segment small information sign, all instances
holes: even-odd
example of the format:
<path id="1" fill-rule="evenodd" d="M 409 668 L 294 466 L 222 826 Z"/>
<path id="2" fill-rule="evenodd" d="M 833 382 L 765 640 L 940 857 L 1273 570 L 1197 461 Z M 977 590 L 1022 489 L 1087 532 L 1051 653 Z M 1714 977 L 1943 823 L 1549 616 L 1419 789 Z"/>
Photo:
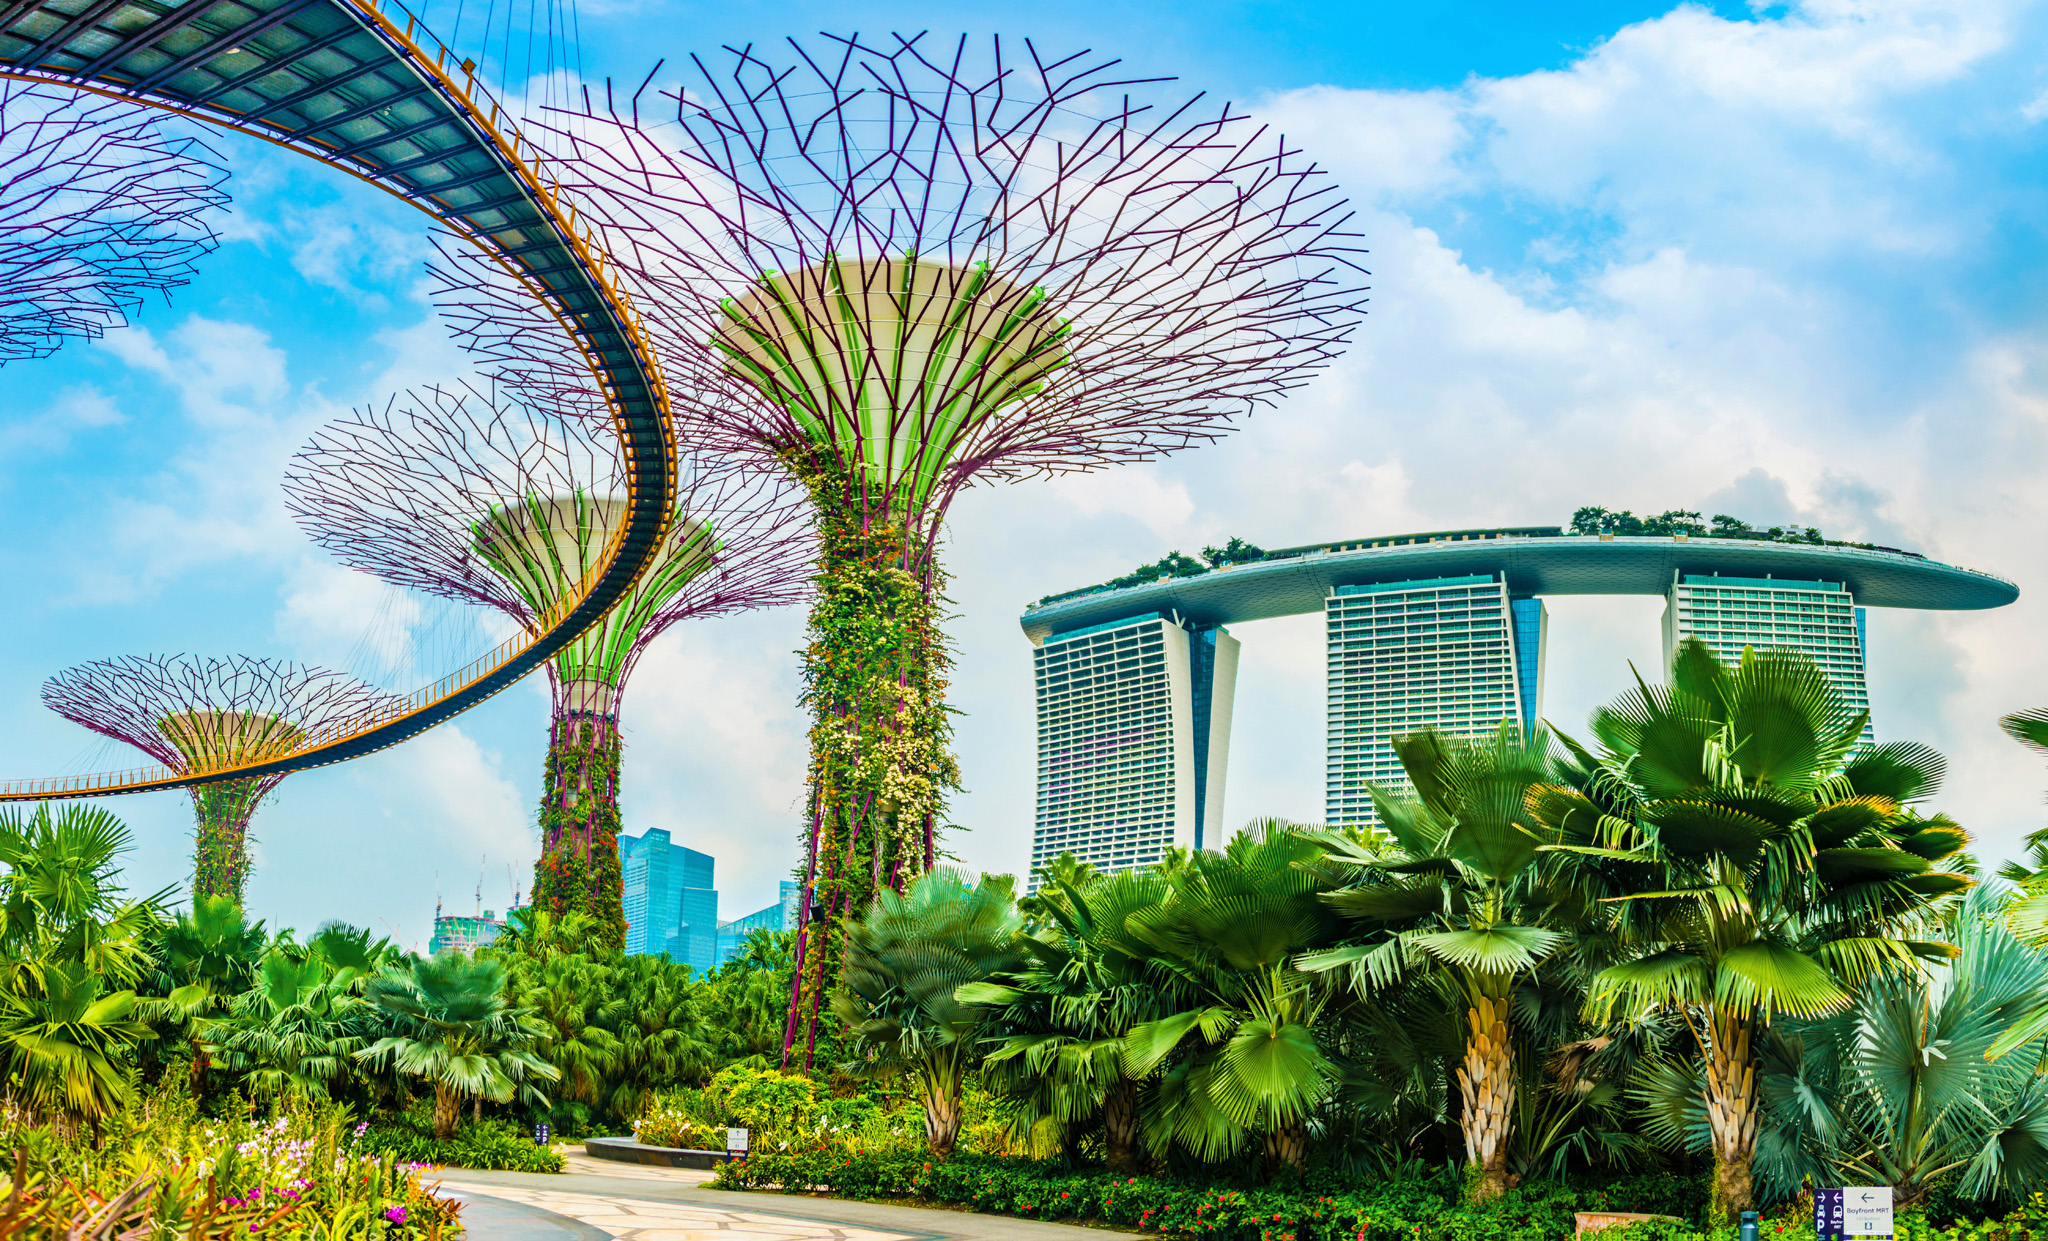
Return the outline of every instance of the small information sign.
<path id="1" fill-rule="evenodd" d="M 536 1144 L 545 1146 L 549 1144 L 551 1136 L 551 1126 L 546 1123 L 536 1123 L 533 1129 L 533 1139 Z"/>
<path id="2" fill-rule="evenodd" d="M 1815 1230 L 1819 1241 L 1861 1241 L 1868 1239 L 1891 1241 L 1895 1236 L 1892 1195 L 1890 1187 L 1863 1186 L 1815 1190 Z"/>
<path id="3" fill-rule="evenodd" d="M 727 1156 L 732 1159 L 744 1161 L 748 1153 L 750 1133 L 746 1128 L 729 1128 L 726 1131 Z"/>
<path id="4" fill-rule="evenodd" d="M 1889 1241 L 1895 1236 L 1892 1190 L 1886 1187 L 1847 1187 L 1843 1189 L 1844 1236 L 1848 1238 L 1879 1238 Z"/>

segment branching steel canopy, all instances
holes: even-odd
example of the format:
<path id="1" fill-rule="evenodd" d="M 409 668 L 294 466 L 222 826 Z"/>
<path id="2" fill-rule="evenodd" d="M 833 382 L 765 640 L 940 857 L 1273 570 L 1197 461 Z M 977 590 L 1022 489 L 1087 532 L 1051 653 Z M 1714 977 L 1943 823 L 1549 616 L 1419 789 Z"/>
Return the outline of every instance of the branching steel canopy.
<path id="1" fill-rule="evenodd" d="M 352 758 L 403 741 L 508 687 L 599 620 L 629 589 L 661 543 L 675 500 L 675 458 L 665 392 L 641 330 L 536 153 L 474 77 L 474 67 L 436 42 L 396 3 L 355 0 L 0 0 L 0 75 L 59 84 L 145 104 L 277 143 L 353 174 L 405 199 L 492 257 L 547 307 L 580 349 L 609 405 L 625 458 L 630 509 L 612 553 L 581 599 L 519 639 L 402 700 L 397 709 L 310 736 L 288 756 L 242 765 L 189 771 L 169 768 L 0 784 L 0 801 L 123 793 L 283 772 Z"/>

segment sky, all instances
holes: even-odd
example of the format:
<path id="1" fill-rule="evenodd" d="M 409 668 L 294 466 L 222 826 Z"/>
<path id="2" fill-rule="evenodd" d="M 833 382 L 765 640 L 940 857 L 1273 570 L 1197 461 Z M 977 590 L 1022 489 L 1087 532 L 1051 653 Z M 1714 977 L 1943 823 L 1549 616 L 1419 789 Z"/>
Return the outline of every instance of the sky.
<path id="1" fill-rule="evenodd" d="M 1818 3 L 1784 6 L 1037 3 L 1027 25 L 1014 5 L 604 2 L 579 13 L 583 75 L 638 81 L 662 58 L 817 31 L 998 32 L 1050 50 L 1100 53 L 1254 109 L 1330 170 L 1354 204 L 1373 276 L 1370 313 L 1341 361 L 1220 443 L 1144 465 L 967 491 L 948 518 L 959 753 L 966 781 L 947 846 L 965 866 L 1014 872 L 1028 857 L 1034 777 L 1030 650 L 1017 625 L 1026 602 L 1237 535 L 1269 547 L 1428 529 L 1563 523 L 1577 506 L 1732 513 L 1759 525 L 1791 521 L 1997 573 L 2020 584 L 2018 604 L 1979 614 L 1871 610 L 1869 686 L 1879 738 L 1927 741 L 1950 758 L 1938 806 L 1969 827 L 1987 861 L 2013 855 L 2042 820 L 2043 763 L 1998 732 L 1999 714 L 2048 704 L 2048 486 L 2048 3 Z M 215 134 L 236 201 L 195 281 L 104 338 L 0 369 L 0 633 L 0 778 L 128 767 L 139 758 L 40 707 L 41 680 L 77 662 L 128 653 L 243 653 L 314 661 L 411 690 L 503 634 L 459 607 L 402 596 L 322 558 L 288 518 L 277 482 L 292 451 L 324 421 L 466 369 L 426 300 L 424 216 L 291 154 Z M 258 814 L 248 903 L 254 915 L 301 929 L 338 917 L 423 945 L 434 910 L 503 909 L 530 874 L 545 732 L 546 686 L 536 677 L 431 733 L 375 756 L 286 778 Z M 722 918 L 767 906 L 795 862 L 804 758 L 795 666 L 802 614 L 786 609 L 677 625 L 650 648 L 625 699 L 624 819 L 629 833 L 658 826 L 716 858 Z M 1225 818 L 1319 817 L 1323 792 L 1321 620 L 1309 616 L 1245 624 Z M 1659 658 L 1659 598 L 1553 598 L 1544 715 L 1569 732 Z M 176 791 L 112 801 L 138 838 L 126 875 L 137 892 L 189 882 L 191 805 Z"/>

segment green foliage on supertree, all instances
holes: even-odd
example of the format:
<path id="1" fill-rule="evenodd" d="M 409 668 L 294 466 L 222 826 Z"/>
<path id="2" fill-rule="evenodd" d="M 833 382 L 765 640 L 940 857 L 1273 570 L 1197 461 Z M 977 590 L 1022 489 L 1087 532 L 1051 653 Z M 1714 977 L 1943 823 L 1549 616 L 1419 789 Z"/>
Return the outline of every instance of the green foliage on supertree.
<path id="1" fill-rule="evenodd" d="M 626 929 L 622 906 L 622 872 L 618 841 L 620 826 L 618 783 L 622 744 L 615 718 L 592 713 L 563 713 L 554 720 L 546 759 L 543 796 L 539 816 L 544 848 L 535 866 L 532 906 L 560 917 L 577 911 L 591 916 L 596 943 L 614 951 L 623 951 Z"/>
<path id="2" fill-rule="evenodd" d="M 952 659 L 939 620 L 945 579 L 926 540 L 898 520 L 879 519 L 859 502 L 858 483 L 821 453 L 798 450 L 785 455 L 785 465 L 810 491 L 818 513 L 819 567 L 804 653 L 802 702 L 811 713 L 809 856 L 815 859 L 809 939 L 802 961 L 798 1013 L 816 1013 L 839 969 L 838 921 L 864 913 L 882 889 L 898 890 L 934 864 L 947 795 L 960 787 L 958 764 L 950 749 L 952 722 L 944 700 Z M 817 1036 L 810 1030 L 801 1056 L 808 1065 Z"/>
<path id="3" fill-rule="evenodd" d="M 227 897 L 240 906 L 248 874 L 247 829 L 256 808 L 265 791 L 261 778 L 247 777 L 195 786 L 191 791 L 197 818 L 194 883 L 195 898 Z"/>

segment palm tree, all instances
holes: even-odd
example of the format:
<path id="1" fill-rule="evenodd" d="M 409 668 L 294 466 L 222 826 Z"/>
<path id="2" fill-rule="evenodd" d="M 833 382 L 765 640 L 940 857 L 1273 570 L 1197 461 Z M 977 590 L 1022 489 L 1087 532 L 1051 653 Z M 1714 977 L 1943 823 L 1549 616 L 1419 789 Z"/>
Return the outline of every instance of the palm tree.
<path id="1" fill-rule="evenodd" d="M 583 1123 L 607 1101 L 610 1079 L 618 1064 L 622 1044 L 613 1029 L 628 1018 L 618 976 L 625 959 L 622 950 L 603 941 L 597 919 L 579 910 L 563 914 L 531 909 L 518 912 L 508 933 L 481 954 L 506 965 L 508 1001 L 527 1013 L 541 1037 L 540 1049 L 559 1072 L 558 1105 L 574 1123 Z"/>
<path id="2" fill-rule="evenodd" d="M 959 998 L 960 989 L 1013 969 L 1022 955 L 1017 942 L 1023 925 L 1008 876 L 985 876 L 972 884 L 958 871 L 942 868 L 918 877 L 902 895 L 884 889 L 864 918 L 847 920 L 840 990 L 834 1000 L 835 1011 L 849 1028 L 855 1059 L 844 1067 L 854 1077 L 909 1076 L 925 1112 L 927 1143 L 934 1158 L 946 1158 L 954 1149 L 961 1121 L 961 1096 L 965 1079 L 982 1058 L 981 1038 L 992 1009 Z"/>
<path id="3" fill-rule="evenodd" d="M 128 1095 L 126 1068 L 138 1043 L 155 1035 L 144 1019 L 155 1002 L 138 1000 L 133 988 L 149 976 L 149 944 L 162 922 L 161 903 L 172 888 L 140 900 L 122 900 L 115 858 L 131 849 L 131 836 L 119 819 L 102 809 L 69 805 L 53 816 L 45 804 L 27 819 L 13 811 L 0 812 L 0 915 L 0 1061 L 8 1093 L 40 1112 L 96 1125 Z"/>
<path id="4" fill-rule="evenodd" d="M 1512 1186 L 1509 1157 L 1518 1079 L 1511 1023 L 1517 985 L 1568 941 L 1568 931 L 1585 920 L 1582 903 L 1555 895 L 1538 877 L 1539 845 L 1549 840 L 1528 808 L 1528 793 L 1549 778 L 1550 736 L 1541 728 L 1527 734 L 1511 719 L 1477 743 L 1426 731 L 1393 742 L 1415 795 L 1401 795 L 1368 783 L 1386 837 L 1318 834 L 1333 861 L 1353 868 L 1350 885 L 1325 897 L 1334 910 L 1376 932 L 1366 942 L 1307 954 L 1300 964 L 1312 972 L 1346 968 L 1353 989 L 1367 998 L 1418 974 L 1433 974 L 1451 989 L 1465 1018 L 1465 1053 L 1457 1072 L 1470 1195 L 1475 1201 L 1496 1198 Z"/>
<path id="5" fill-rule="evenodd" d="M 1019 903 L 1034 925 L 1019 942 L 1027 959 L 997 980 L 961 988 L 960 999 L 999 1007 L 990 1040 L 995 1046 L 983 1067 L 983 1082 L 1018 1105 L 1018 1125 L 1028 1131 L 1044 1124 L 1062 1145 L 1073 1131 L 1101 1117 L 1107 1165 L 1117 1171 L 1135 1171 L 1145 1158 L 1140 1123 L 1140 1082 L 1122 1071 L 1124 1039 L 1136 1025 L 1167 1015 L 1172 1006 L 1148 965 L 1149 954 L 1133 955 L 1129 942 L 1118 938 L 1129 915 L 1162 903 L 1170 889 L 1165 874 L 1155 869 L 1101 875 L 1065 854 L 1048 869 L 1040 893 Z"/>
<path id="6" fill-rule="evenodd" d="M 190 1076 L 195 1091 L 199 1088 L 210 1065 L 206 1039 L 209 1022 L 227 1012 L 231 1001 L 251 984 L 267 938 L 262 921 L 250 923 L 239 903 L 231 895 L 196 896 L 191 910 L 180 910 L 160 932 L 157 949 L 155 991 L 166 996 L 171 1010 L 168 1024 L 179 1031 L 192 1053 Z"/>
<path id="7" fill-rule="evenodd" d="M 2003 894 L 1981 887 L 1950 915 L 1949 934 L 1960 951 L 1952 965 L 1921 974 L 1888 976 L 1865 986 L 1848 1012 L 1816 1022 L 1785 1024 L 1764 1060 L 1759 1090 L 1765 1101 L 1758 1167 L 1766 1188 L 1783 1197 L 1797 1193 L 1802 1182 L 1889 1185 L 1901 1207 L 1922 1203 L 1937 1180 L 1959 1177 L 1959 1192 L 1976 1200 L 2010 1197 L 2048 1178 L 2048 1086 L 2035 1071 L 2043 1040 L 2027 1041 L 2028 1056 L 1988 1059 L 1985 1050 L 2021 1016 L 2048 1000 L 2048 961 L 2015 939 L 1998 916 Z M 1659 1115 L 1673 1119 L 1686 1110 L 1683 1099 L 1657 1099 Z"/>
<path id="8" fill-rule="evenodd" d="M 640 1115 L 647 1097 L 656 1090 L 704 1080 L 716 1065 L 705 1040 L 706 1030 L 695 1001 L 696 988 L 689 967 L 660 955 L 626 956 L 615 977 L 620 999 L 615 1022 L 616 1053 L 614 1066 L 606 1078 L 610 1090 L 604 1102 L 612 1115 L 629 1120 Z"/>
<path id="9" fill-rule="evenodd" d="M 1776 1018 L 1812 1019 L 1845 1009 L 1864 981 L 1954 954 L 1950 945 L 1919 937 L 1941 899 L 1969 887 L 1967 877 L 1933 869 L 1968 841 L 1952 821 L 1917 817 L 1904 804 L 1932 793 L 1943 769 L 1939 756 L 1921 746 L 1899 743 L 1857 752 L 1868 714 L 1849 712 L 1821 669 L 1796 652 L 1747 650 L 1736 668 L 1725 668 L 1703 644 L 1689 640 L 1676 653 L 1670 686 L 1639 686 L 1593 716 L 1598 755 L 1559 733 L 1573 759 L 1559 765 L 1564 784 L 1531 794 L 1537 820 L 1563 842 L 1550 848 L 1574 860 L 1574 881 L 1611 905 L 1614 930 L 1632 954 L 1594 977 L 1587 1009 L 1594 1019 L 1666 1011 L 1684 1022 L 1705 1063 L 1704 1095 L 1714 1161 L 1713 1206 L 1728 1216 L 1751 1207 L 1758 1117 L 1759 1036 Z"/>
<path id="10" fill-rule="evenodd" d="M 769 1070 L 779 1064 L 794 976 L 794 932 L 756 930 L 743 942 L 739 954 L 712 970 L 697 990 L 714 1064 Z M 821 1045 L 832 1035 L 822 1029 L 818 1034 Z"/>
<path id="11" fill-rule="evenodd" d="M 1271 1162 L 1298 1169 L 1306 1162 L 1309 1117 L 1330 1094 L 1342 1071 L 1318 1038 L 1317 1025 L 1332 990 L 1298 965 L 1300 955 L 1332 944 L 1338 921 L 1322 897 L 1334 885 L 1318 868 L 1325 854 L 1317 840 L 1284 822 L 1268 820 L 1234 836 L 1223 854 L 1198 853 L 1168 869 L 1171 892 L 1164 903 L 1131 913 L 1110 937 L 1124 953 L 1152 960 L 1177 1012 L 1133 1027 L 1124 1039 L 1123 1068 L 1134 1079 L 1161 1072 L 1146 1138 L 1156 1154 L 1177 1143 L 1207 1161 L 1226 1159 L 1257 1137 Z"/>
<path id="12" fill-rule="evenodd" d="M 225 1067 L 241 1072 L 254 1095 L 296 1099 L 325 1099 L 374 1031 L 378 1009 L 364 997 L 368 982 L 398 951 L 385 939 L 372 942 L 369 931 L 329 922 L 302 947 L 281 938 L 261 960 L 255 984 L 233 1000 L 230 1018 L 212 1023 L 209 1049 Z"/>
<path id="13" fill-rule="evenodd" d="M 505 1104 L 515 1097 L 545 1109 L 548 1099 L 531 1083 L 558 1079 L 558 1071 L 531 1050 L 545 1032 L 523 1010 L 510 1007 L 505 998 L 505 966 L 492 959 L 471 959 L 456 951 L 386 967 L 367 984 L 366 995 L 403 1032 L 381 1038 L 353 1054 L 376 1068 L 390 1062 L 402 1073 L 426 1079 L 434 1088 L 433 1133 L 439 1139 L 453 1135 L 464 1099 L 477 1098 Z"/>

